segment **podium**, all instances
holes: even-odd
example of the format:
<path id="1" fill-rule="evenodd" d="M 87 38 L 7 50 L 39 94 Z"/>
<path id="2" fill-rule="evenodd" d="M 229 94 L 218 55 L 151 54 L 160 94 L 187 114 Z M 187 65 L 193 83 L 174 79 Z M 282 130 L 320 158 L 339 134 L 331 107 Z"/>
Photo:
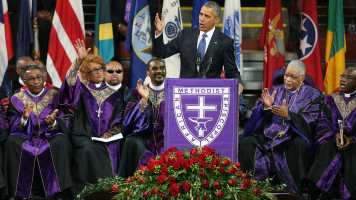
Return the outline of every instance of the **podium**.
<path id="1" fill-rule="evenodd" d="M 183 151 L 186 146 L 192 148 L 197 147 L 201 148 L 206 145 L 215 148 L 217 152 L 221 152 L 221 156 L 229 157 L 233 162 L 237 162 L 238 148 L 238 115 L 239 111 L 238 84 L 238 80 L 234 79 L 179 79 L 167 78 L 165 81 L 165 126 L 164 134 L 165 138 L 165 150 L 172 146 L 176 147 Z"/>

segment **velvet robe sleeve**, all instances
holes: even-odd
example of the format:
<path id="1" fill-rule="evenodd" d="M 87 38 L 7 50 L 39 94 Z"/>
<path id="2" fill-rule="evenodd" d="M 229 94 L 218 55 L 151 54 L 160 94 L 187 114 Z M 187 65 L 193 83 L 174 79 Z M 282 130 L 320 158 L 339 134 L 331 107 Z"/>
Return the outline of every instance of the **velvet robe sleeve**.
<path id="1" fill-rule="evenodd" d="M 139 101 L 131 108 L 127 114 L 123 123 L 122 132 L 124 136 L 125 137 L 136 134 L 143 134 L 149 130 L 150 126 L 150 113 L 152 113 L 151 107 L 152 107 L 148 100 L 147 105 L 148 106 L 143 106 L 143 104 Z"/>
<path id="2" fill-rule="evenodd" d="M 59 105 L 63 105 L 71 107 L 75 107 L 79 100 L 80 94 L 80 88 L 81 82 L 78 76 L 77 77 L 80 67 L 81 66 L 77 66 L 76 61 L 75 61 L 68 70 L 65 76 L 65 79 L 59 91 Z"/>

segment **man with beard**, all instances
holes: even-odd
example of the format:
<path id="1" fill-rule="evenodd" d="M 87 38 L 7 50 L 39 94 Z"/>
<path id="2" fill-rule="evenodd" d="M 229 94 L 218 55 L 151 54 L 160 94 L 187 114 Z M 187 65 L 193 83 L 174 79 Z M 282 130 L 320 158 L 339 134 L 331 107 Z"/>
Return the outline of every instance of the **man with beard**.
<path id="1" fill-rule="evenodd" d="M 137 83 L 137 88 L 133 92 L 133 96 L 139 101 L 128 113 L 123 124 L 123 132 L 125 139 L 122 149 L 122 156 L 120 161 L 118 175 L 125 178 L 132 175 L 138 166 L 147 166 L 149 158 L 157 156 L 162 153 L 164 145 L 164 138 L 163 134 L 164 124 L 165 95 L 164 90 L 164 82 L 166 74 L 166 67 L 164 61 L 157 58 L 152 58 L 147 64 L 147 69 L 146 74 L 150 77 L 151 81 L 148 85 L 142 85 L 142 81 L 140 78 Z"/>
<path id="2" fill-rule="evenodd" d="M 35 170 L 37 165 L 41 175 L 40 177 L 46 196 L 52 196 L 59 193 L 72 186 L 73 183 L 70 169 L 71 151 L 71 145 L 67 136 L 69 132 L 70 122 L 62 111 L 57 109 L 59 95 L 58 90 L 49 89 L 44 87 L 44 75 L 41 69 L 35 65 L 31 65 L 23 69 L 22 77 L 27 88 L 13 95 L 8 109 L 9 129 L 9 135 L 4 144 L 4 170 L 8 185 L 8 194 L 12 197 L 30 198 L 30 197 Z"/>
<path id="3" fill-rule="evenodd" d="M 120 144 L 120 140 L 108 142 L 101 142 L 93 141 L 91 137 L 98 137 L 106 139 L 115 135 L 121 133 L 122 123 L 125 113 L 126 106 L 133 105 L 125 102 L 125 86 L 117 90 L 109 87 L 104 80 L 105 66 L 103 58 L 97 55 L 89 55 L 90 48 L 85 50 L 84 41 L 77 40 L 75 46 L 78 52 L 78 57 L 66 73 L 65 80 L 61 89 L 65 95 L 62 96 L 61 102 L 72 106 L 74 110 L 73 122 L 70 137 L 73 147 L 73 156 L 72 169 L 76 186 L 73 190 L 74 194 L 80 192 L 87 183 L 95 183 L 101 178 L 114 177 L 117 173 L 117 169 L 119 160 Z M 82 82 L 77 75 L 80 70 L 82 77 Z"/>
<path id="4" fill-rule="evenodd" d="M 356 161 L 355 157 L 356 153 L 356 145 L 354 144 L 356 137 L 356 68 L 350 67 L 341 75 L 340 84 L 340 92 L 326 96 L 324 101 L 326 106 L 322 113 L 321 118 L 318 123 L 317 136 L 316 141 L 317 145 L 317 149 L 314 162 L 309 171 L 307 177 L 322 191 L 328 196 L 327 192 L 332 192 L 333 190 L 331 186 L 333 183 L 340 186 L 339 187 L 340 194 L 343 199 L 349 199 L 351 196 L 354 200 L 356 196 L 356 171 Z"/>
<path id="5" fill-rule="evenodd" d="M 320 116 L 320 112 L 323 96 L 317 89 L 303 84 L 306 69 L 304 63 L 298 60 L 294 60 L 289 63 L 284 75 L 284 84 L 274 86 L 269 90 L 266 88 L 262 90 L 262 98 L 258 100 L 251 116 L 247 124 L 243 136 L 245 137 L 240 141 L 239 159 L 242 170 L 248 170 L 253 172 L 254 179 L 259 180 L 264 180 L 275 175 L 279 180 L 287 185 L 287 189 L 293 193 L 301 195 L 302 178 L 305 178 L 310 159 L 312 155 L 313 141 L 316 123 Z"/>

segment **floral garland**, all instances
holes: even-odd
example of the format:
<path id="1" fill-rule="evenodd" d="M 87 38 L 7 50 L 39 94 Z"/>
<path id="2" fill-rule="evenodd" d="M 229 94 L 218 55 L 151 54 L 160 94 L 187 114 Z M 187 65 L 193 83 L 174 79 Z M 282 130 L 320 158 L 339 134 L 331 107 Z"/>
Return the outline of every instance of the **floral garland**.
<path id="1" fill-rule="evenodd" d="M 271 187 L 269 180 L 263 181 L 258 181 L 247 178 L 251 176 L 241 171 L 239 162 L 233 164 L 229 158 L 220 156 L 213 148 L 206 146 L 200 149 L 196 148 L 189 151 L 187 147 L 184 152 L 180 151 L 175 147 L 171 147 L 160 156 L 149 159 L 147 167 L 139 167 L 134 176 L 130 177 L 125 180 L 119 177 L 103 179 L 96 184 L 90 184 L 76 197 L 79 199 L 90 193 L 97 191 L 110 191 L 115 193 L 114 199 L 190 199 L 195 200 L 218 199 L 277 199 L 267 191 L 277 189 L 281 190 L 283 186 Z"/>

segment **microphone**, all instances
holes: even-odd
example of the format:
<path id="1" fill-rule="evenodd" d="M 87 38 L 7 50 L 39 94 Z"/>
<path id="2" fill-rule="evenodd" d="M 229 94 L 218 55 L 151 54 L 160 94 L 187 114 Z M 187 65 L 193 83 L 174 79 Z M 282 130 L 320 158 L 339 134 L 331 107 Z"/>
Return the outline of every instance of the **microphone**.
<path id="1" fill-rule="evenodd" d="M 198 75 L 199 77 L 201 65 L 201 53 L 198 52 L 196 56 L 196 62 L 195 62 L 197 69 Z"/>
<path id="2" fill-rule="evenodd" d="M 206 74 L 207 72 L 210 68 L 212 64 L 213 58 L 214 57 L 210 56 L 207 61 L 207 66 L 203 74 L 203 78 L 206 78 Z"/>

